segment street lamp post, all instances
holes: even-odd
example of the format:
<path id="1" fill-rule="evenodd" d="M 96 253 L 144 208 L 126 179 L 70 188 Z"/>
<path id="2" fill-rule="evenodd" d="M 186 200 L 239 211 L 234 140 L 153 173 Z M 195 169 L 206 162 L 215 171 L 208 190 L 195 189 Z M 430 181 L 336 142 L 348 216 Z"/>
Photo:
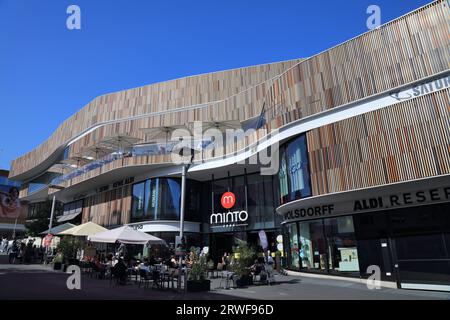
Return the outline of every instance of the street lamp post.
<path id="1" fill-rule="evenodd" d="M 181 188 L 181 197 L 180 218 L 180 223 L 179 240 L 181 244 L 181 250 L 185 250 L 184 246 L 183 248 L 184 243 L 183 239 L 184 235 L 184 224 L 185 202 L 185 193 L 186 177 L 187 165 L 183 165 L 182 171 Z M 177 287 L 179 292 L 181 289 L 181 284 L 182 264 L 182 260 L 183 256 L 181 251 L 180 253 L 179 259 L 179 263 L 178 284 Z"/>
<path id="2" fill-rule="evenodd" d="M 47 236 L 48 238 L 51 234 L 51 230 L 53 226 L 54 213 L 56 204 L 56 196 L 54 195 L 53 197 L 51 211 L 49 225 L 48 234 L 47 232 Z M 49 254 L 49 250 L 50 246 L 48 247 L 47 248 L 47 255 Z"/>
<path id="3" fill-rule="evenodd" d="M 188 164 L 184 164 L 182 168 L 181 191 L 181 197 L 180 202 L 181 200 L 180 211 L 180 223 L 179 240 L 182 246 L 181 249 L 185 251 L 184 245 L 185 247 L 185 242 L 183 241 L 184 233 L 184 224 L 185 208 L 186 186 L 186 174 L 193 161 L 195 153 L 193 149 L 189 149 L 191 156 L 190 160 Z M 177 290 L 180 291 L 181 289 L 182 267 L 182 259 L 184 255 L 180 254 L 179 261 L 179 269 L 177 286 Z M 185 281 L 185 288 L 187 285 L 187 272 L 186 270 Z M 182 150 L 184 156 L 184 147 Z"/>

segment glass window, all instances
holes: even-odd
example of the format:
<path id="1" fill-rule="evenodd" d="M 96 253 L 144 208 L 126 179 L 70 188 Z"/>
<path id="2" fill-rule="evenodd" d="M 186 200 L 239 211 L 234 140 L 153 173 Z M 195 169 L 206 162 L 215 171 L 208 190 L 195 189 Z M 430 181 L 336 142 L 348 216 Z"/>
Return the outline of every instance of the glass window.
<path id="1" fill-rule="evenodd" d="M 281 199 L 285 199 L 288 195 L 289 191 L 288 190 L 288 182 L 286 164 L 287 166 L 286 155 L 283 148 L 281 154 L 280 167 L 278 175 L 279 179 L 279 185 L 280 195 Z"/>
<path id="2" fill-rule="evenodd" d="M 181 180 L 169 178 L 154 178 L 133 186 L 133 195 L 132 222 L 164 220 L 179 220 L 181 207 Z M 185 221 L 200 221 L 199 211 L 201 192 L 201 184 L 191 181 L 186 181 L 186 202 Z"/>
<path id="3" fill-rule="evenodd" d="M 215 180 L 213 185 L 214 197 L 214 207 L 213 209 L 215 213 L 218 213 L 223 212 L 224 209 L 221 204 L 221 198 L 223 194 L 224 193 L 228 191 L 229 191 L 228 179 L 222 179 L 220 180 Z"/>
<path id="4" fill-rule="evenodd" d="M 132 208 L 131 221 L 134 222 L 138 221 L 142 221 L 142 220 L 144 216 L 144 202 L 145 186 L 145 182 L 137 184 L 136 183 L 133 187 L 132 202 Z"/>
<path id="5" fill-rule="evenodd" d="M 145 220 L 159 220 L 159 179 L 151 179 L 146 181 L 145 192 Z"/>
<path id="6" fill-rule="evenodd" d="M 261 209 L 261 205 L 264 201 L 264 195 L 260 192 L 262 192 L 262 177 L 258 174 L 253 174 L 248 176 L 247 177 L 247 183 L 248 195 L 247 193 L 248 201 L 249 225 L 249 229 L 259 229 L 263 228 L 260 209 Z"/>
<path id="7" fill-rule="evenodd" d="M 202 184 L 198 182 L 194 181 L 189 181 L 186 186 L 186 210 L 185 212 L 186 216 L 186 220 L 191 221 L 201 221 L 201 212 L 206 208 L 210 208 L 210 192 L 209 196 L 203 204 L 202 202 L 202 198 L 205 194 L 208 195 L 208 192 L 202 193 Z"/>
<path id="8" fill-rule="evenodd" d="M 286 229 L 287 229 L 289 242 L 289 262 L 290 268 L 299 270 L 299 263 L 300 259 L 299 252 L 299 243 L 297 225 L 296 223 L 291 223 L 293 224 L 288 225 Z"/>
<path id="9" fill-rule="evenodd" d="M 311 190 L 308 165 L 309 167 L 306 139 L 305 135 L 302 135 L 288 143 L 281 148 L 280 149 L 281 154 L 280 159 L 279 182 L 281 203 L 285 203 L 294 200 L 311 196 Z"/>
<path id="10" fill-rule="evenodd" d="M 236 199 L 236 203 L 233 209 L 238 210 L 245 210 L 246 208 L 246 202 L 245 181 L 244 176 L 236 176 L 238 177 L 234 177 L 231 179 L 232 183 L 231 192 L 235 193 Z"/>
<path id="11" fill-rule="evenodd" d="M 180 216 L 181 192 L 181 188 L 180 181 L 173 179 L 160 179 L 160 192 L 162 220 L 178 220 Z"/>
<path id="12" fill-rule="evenodd" d="M 325 220 L 325 233 L 327 238 L 329 270 L 337 272 L 355 272 L 359 274 L 359 261 L 358 257 L 357 244 L 354 231 L 353 218 L 352 216 L 346 216 L 344 217 L 334 218 Z"/>
<path id="13" fill-rule="evenodd" d="M 447 259 L 447 252 L 445 243 L 442 234 L 433 234 L 429 235 L 419 235 L 400 237 L 395 238 L 397 257 L 400 260 L 423 259 Z"/>
<path id="14" fill-rule="evenodd" d="M 326 259 L 326 252 L 325 239 L 323 233 L 323 224 L 322 219 L 318 221 L 311 221 L 299 223 L 300 228 L 300 249 L 301 267 L 308 270 L 327 270 Z"/>
<path id="15" fill-rule="evenodd" d="M 70 214 L 81 213 L 83 209 L 83 200 L 79 200 L 77 201 L 65 204 L 63 208 L 63 214 L 65 215 Z"/>

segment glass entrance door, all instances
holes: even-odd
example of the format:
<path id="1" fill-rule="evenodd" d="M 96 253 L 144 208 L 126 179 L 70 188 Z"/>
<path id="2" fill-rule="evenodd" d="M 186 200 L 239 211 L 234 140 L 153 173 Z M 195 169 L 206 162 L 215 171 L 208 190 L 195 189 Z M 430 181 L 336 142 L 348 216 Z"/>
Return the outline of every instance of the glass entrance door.
<path id="1" fill-rule="evenodd" d="M 393 241 L 395 244 L 395 254 L 396 264 L 401 288 L 410 289 L 450 291 L 450 234 L 438 233 L 437 234 L 419 235 L 396 237 Z"/>

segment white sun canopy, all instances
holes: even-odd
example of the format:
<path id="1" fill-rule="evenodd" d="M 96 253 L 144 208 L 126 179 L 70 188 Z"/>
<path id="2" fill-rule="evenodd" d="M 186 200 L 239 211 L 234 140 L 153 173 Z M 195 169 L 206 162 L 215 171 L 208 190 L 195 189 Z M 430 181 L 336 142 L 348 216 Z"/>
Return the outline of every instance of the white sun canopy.
<path id="1" fill-rule="evenodd" d="M 143 232 L 138 231 L 131 227 L 127 226 L 123 226 L 118 228 L 99 233 L 88 237 L 88 240 L 92 242 L 109 243 L 114 243 L 117 241 L 121 243 L 128 244 L 141 244 L 143 245 L 148 243 L 153 244 L 165 244 L 165 241 L 161 239 Z"/>

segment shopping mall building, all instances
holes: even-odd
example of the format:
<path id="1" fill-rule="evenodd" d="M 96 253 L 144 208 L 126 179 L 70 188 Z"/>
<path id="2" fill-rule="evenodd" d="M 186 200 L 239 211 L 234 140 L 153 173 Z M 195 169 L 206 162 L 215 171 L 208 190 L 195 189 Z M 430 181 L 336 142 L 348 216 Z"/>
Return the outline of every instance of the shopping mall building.
<path id="1" fill-rule="evenodd" d="M 436 1 L 337 46 L 311 57 L 188 77 L 105 95 L 98 97 L 60 125 L 48 140 L 12 163 L 10 178 L 24 182 L 20 198 L 30 203 L 29 209 L 54 196 L 64 204 L 64 214 L 58 217 L 59 222 L 92 221 L 110 228 L 128 224 L 173 243 L 180 230 L 181 194 L 181 173 L 186 167 L 185 218 L 184 230 L 189 244 L 208 247 L 215 258 L 230 250 L 238 238 L 257 245 L 260 241 L 259 231 L 265 230 L 270 250 L 283 253 L 286 270 L 358 278 L 367 276 L 367 268 L 375 264 L 381 268 L 382 280 L 407 288 L 450 290 L 450 13 L 448 0 Z M 181 154 L 184 162 L 174 161 L 174 154 Z M 228 131 L 240 133 L 229 137 Z"/>

